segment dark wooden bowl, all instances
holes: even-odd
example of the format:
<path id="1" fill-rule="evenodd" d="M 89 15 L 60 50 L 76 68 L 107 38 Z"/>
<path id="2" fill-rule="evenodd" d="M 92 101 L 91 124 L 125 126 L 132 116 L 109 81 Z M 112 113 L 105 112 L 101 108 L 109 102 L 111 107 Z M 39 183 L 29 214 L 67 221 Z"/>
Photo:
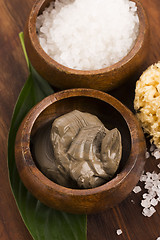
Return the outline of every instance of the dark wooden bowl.
<path id="1" fill-rule="evenodd" d="M 140 23 L 139 34 L 136 41 L 134 46 L 128 54 L 122 60 L 115 64 L 105 68 L 98 70 L 89 71 L 75 70 L 64 66 L 55 61 L 46 54 L 40 45 L 36 32 L 36 19 L 38 15 L 42 13 L 52 0 L 41 0 L 35 2 L 31 11 L 27 22 L 24 31 L 24 39 L 27 52 L 29 58 L 32 64 L 39 74 L 45 79 L 52 85 L 60 89 L 77 88 L 89 88 L 107 91 L 113 89 L 117 87 L 127 80 L 129 80 L 129 78 L 138 68 L 143 62 L 147 54 L 148 50 L 148 22 L 144 10 L 142 6 L 138 0 L 133 0 L 137 4 Z"/>
<path id="2" fill-rule="evenodd" d="M 17 167 L 22 180 L 27 189 L 38 199 L 45 204 L 53 208 L 64 211 L 74 213 L 94 213 L 114 206 L 127 197 L 139 180 L 143 170 L 145 162 L 145 153 L 146 147 L 143 133 L 136 118 L 130 110 L 129 110 L 121 103 L 113 97 L 103 92 L 90 89 L 72 89 L 59 92 L 49 96 L 38 104 L 27 114 L 20 127 L 17 134 L 15 148 L 15 155 Z M 39 128 L 58 117 L 75 109 L 96 115 L 108 129 L 111 129 L 117 127 L 121 133 L 123 149 L 122 152 L 122 157 L 118 171 L 115 177 L 104 185 L 91 189 L 81 190 L 83 189 L 72 189 L 61 186 L 48 179 L 37 167 L 32 156 L 30 141 Z"/>

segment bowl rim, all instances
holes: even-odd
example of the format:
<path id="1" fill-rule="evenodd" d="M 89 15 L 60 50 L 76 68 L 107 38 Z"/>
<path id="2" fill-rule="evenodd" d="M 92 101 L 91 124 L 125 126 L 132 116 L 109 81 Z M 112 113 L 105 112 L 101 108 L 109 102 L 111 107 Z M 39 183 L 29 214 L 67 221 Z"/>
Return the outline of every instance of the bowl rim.
<path id="1" fill-rule="evenodd" d="M 32 177 L 32 179 L 28 179 L 29 181 L 36 180 L 36 185 L 40 187 L 40 188 L 44 186 L 48 189 L 53 189 L 58 193 L 64 195 L 64 194 L 69 196 L 73 195 L 78 196 L 86 196 L 94 195 L 98 193 L 112 190 L 116 189 L 118 185 L 120 185 L 123 180 L 126 179 L 129 174 L 132 170 L 139 159 L 137 154 L 135 158 L 134 153 L 138 153 L 140 149 L 139 143 L 133 140 L 138 133 L 138 128 L 134 127 L 137 126 L 138 122 L 133 113 L 124 105 L 118 100 L 112 96 L 99 90 L 78 88 L 76 89 L 70 89 L 55 93 L 47 97 L 40 102 L 31 109 L 23 121 L 18 131 L 17 135 L 18 138 L 20 134 L 21 148 L 20 150 L 23 157 L 23 161 L 20 168 L 25 166 L 25 167 L 29 173 L 26 177 Z M 31 154 L 30 147 L 30 136 L 35 122 L 39 115 L 48 107 L 58 101 L 61 100 L 72 97 L 82 97 L 80 96 L 95 98 L 104 102 L 110 105 L 118 111 L 125 121 L 127 125 L 130 132 L 131 144 L 131 149 L 130 154 L 126 163 L 125 168 L 112 179 L 106 183 L 102 185 L 95 188 L 89 189 L 73 189 L 65 187 L 55 183 L 46 177 L 36 166 Z M 16 157 L 16 163 L 19 171 L 19 163 Z M 27 140 L 27 145 L 23 144 Z M 16 143 L 18 142 L 17 137 L 16 136 Z M 25 133 L 27 129 L 28 134 Z M 15 149 L 17 148 L 15 143 Z"/>
<path id="2" fill-rule="evenodd" d="M 74 74 L 86 76 L 84 75 L 94 75 L 103 74 L 120 68 L 129 62 L 130 62 L 133 57 L 138 53 L 142 46 L 144 41 L 147 30 L 147 22 L 148 22 L 146 14 L 142 5 L 139 0 L 131 0 L 136 3 L 137 7 L 138 14 L 139 20 L 139 32 L 134 44 L 131 49 L 126 56 L 125 56 L 119 61 L 107 67 L 99 69 L 93 70 L 81 70 L 70 68 L 59 63 L 52 58 L 44 51 L 39 42 L 38 37 L 36 31 L 36 19 L 38 15 L 41 8 L 46 1 L 47 0 L 40 0 L 35 2 L 32 8 L 28 19 L 28 23 L 27 24 L 29 25 L 28 30 L 29 36 L 31 40 L 32 44 L 36 51 L 45 62 L 51 66 L 54 66 L 61 71 L 63 71 L 69 74 Z M 48 0 L 51 2 L 54 0 Z"/>

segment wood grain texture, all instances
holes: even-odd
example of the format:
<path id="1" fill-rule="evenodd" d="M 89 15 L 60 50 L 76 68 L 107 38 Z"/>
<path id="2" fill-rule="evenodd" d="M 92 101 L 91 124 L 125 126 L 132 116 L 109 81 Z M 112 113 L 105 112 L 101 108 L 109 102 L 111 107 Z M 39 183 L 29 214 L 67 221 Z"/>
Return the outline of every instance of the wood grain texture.
<path id="1" fill-rule="evenodd" d="M 1 165 L 0 172 L 0 239 L 5 240 L 31 240 L 32 238 L 28 232 L 22 220 L 18 211 L 10 188 L 7 167 L 7 137 L 10 125 L 11 117 L 16 100 L 21 88 L 26 80 L 28 72 L 18 37 L 18 33 L 23 30 L 24 24 L 34 1 L 34 0 L 23 1 L 19 0 L 0 0 L 0 7 L 1 11 L 0 18 L 1 23 L 0 34 L 0 61 L 1 65 L 0 90 L 0 141 L 1 145 L 0 152 Z M 156 208 L 157 212 L 150 218 L 146 218 L 141 214 L 142 208 L 140 204 L 142 193 L 137 194 L 131 193 L 127 199 L 123 201 L 120 205 L 101 214 L 91 215 L 88 218 L 88 240 L 144 240 L 153 240 L 160 236 L 160 204 Z M 142 3 L 147 13 L 150 26 L 150 49 L 144 65 L 139 72 L 136 72 L 133 78 L 132 84 L 129 86 L 126 85 L 122 88 L 111 93 L 118 98 L 132 109 L 133 106 L 132 102 L 134 94 L 134 84 L 144 69 L 151 64 L 160 60 L 160 33 L 159 29 L 160 17 L 160 5 L 159 0 L 141 0 Z M 148 171 L 158 171 L 157 164 L 159 161 L 151 158 L 147 160 L 146 169 Z M 115 231 L 120 228 L 124 231 L 122 235 L 118 236 Z M 131 202 L 132 199 L 134 203 Z"/>

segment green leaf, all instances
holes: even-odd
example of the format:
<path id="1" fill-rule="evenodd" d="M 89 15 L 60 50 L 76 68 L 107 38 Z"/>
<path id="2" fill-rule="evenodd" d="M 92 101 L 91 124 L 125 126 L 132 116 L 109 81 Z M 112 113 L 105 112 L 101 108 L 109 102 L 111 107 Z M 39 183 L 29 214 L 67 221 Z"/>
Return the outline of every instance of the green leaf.
<path id="1" fill-rule="evenodd" d="M 35 240 L 86 240 L 86 231 L 87 219 L 85 215 L 75 215 L 62 212 L 52 209 L 48 207 L 41 203 L 30 194 L 21 181 L 16 167 L 14 155 L 14 151 L 15 139 L 17 131 L 23 119 L 28 112 L 34 105 L 47 96 L 54 92 L 50 86 L 35 70 L 30 63 L 27 56 L 25 49 L 23 38 L 23 33 L 21 33 L 20 37 L 22 45 L 26 59 L 30 72 L 28 79 L 25 84 L 18 98 L 14 111 L 11 124 L 8 141 L 8 163 L 10 183 L 19 211 L 26 226 Z"/>
<path id="2" fill-rule="evenodd" d="M 27 54 L 24 42 L 24 35 L 22 31 L 20 34 L 19 32 L 19 36 L 21 44 L 24 54 L 27 64 L 28 68 L 30 67 L 30 64 Z"/>

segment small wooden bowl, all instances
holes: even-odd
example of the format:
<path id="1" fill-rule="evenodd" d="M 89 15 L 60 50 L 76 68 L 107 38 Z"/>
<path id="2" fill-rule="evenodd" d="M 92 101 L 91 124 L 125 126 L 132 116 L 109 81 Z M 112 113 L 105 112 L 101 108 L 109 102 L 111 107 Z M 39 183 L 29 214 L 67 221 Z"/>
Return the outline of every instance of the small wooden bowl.
<path id="1" fill-rule="evenodd" d="M 140 20 L 139 34 L 135 43 L 133 47 L 129 53 L 120 61 L 108 67 L 99 70 L 85 71 L 72 69 L 64 66 L 55 61 L 47 55 L 40 45 L 36 32 L 36 19 L 38 15 L 42 13 L 52 0 L 41 0 L 35 2 L 32 9 L 30 14 L 26 25 L 24 31 L 24 39 L 27 52 L 29 58 L 32 64 L 39 74 L 45 79 L 52 85 L 57 88 L 61 89 L 76 88 L 89 88 L 106 91 L 111 90 L 117 87 L 127 80 L 129 80 L 129 78 L 142 64 L 147 54 L 148 50 L 148 23 L 146 15 L 142 6 L 138 0 L 133 0 L 137 4 L 139 20 Z"/>
<path id="2" fill-rule="evenodd" d="M 127 197 L 139 180 L 143 170 L 145 162 L 145 153 L 146 147 L 143 133 L 135 116 L 121 103 L 113 97 L 103 92 L 90 89 L 72 89 L 59 92 L 49 96 L 36 105 L 27 115 L 23 121 L 18 131 L 15 146 L 15 155 L 17 167 L 22 180 L 27 189 L 38 199 L 45 204 L 53 208 L 64 211 L 74 213 L 86 213 L 88 214 L 98 212 L 114 206 Z M 108 129 L 111 129 L 117 127 L 121 134 L 122 138 L 122 144 L 123 148 L 122 153 L 122 157 L 118 171 L 115 177 L 104 185 L 91 189 L 73 189 L 64 187 L 57 184 L 50 180 L 38 169 L 32 156 L 30 144 L 33 136 L 39 128 L 58 117 L 75 109 L 96 115 Z"/>

